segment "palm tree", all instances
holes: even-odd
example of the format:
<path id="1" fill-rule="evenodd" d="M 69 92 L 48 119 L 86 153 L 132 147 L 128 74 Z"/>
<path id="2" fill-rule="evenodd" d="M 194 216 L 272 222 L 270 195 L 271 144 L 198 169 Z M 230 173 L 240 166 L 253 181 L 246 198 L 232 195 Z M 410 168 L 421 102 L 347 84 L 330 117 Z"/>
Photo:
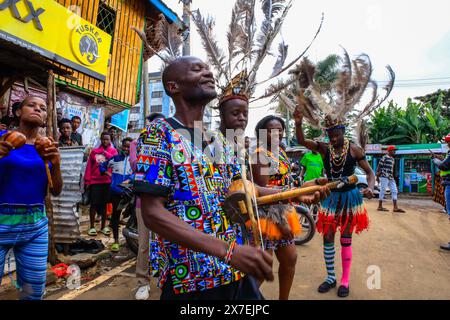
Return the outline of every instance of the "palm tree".
<path id="1" fill-rule="evenodd" d="M 315 80 L 320 86 L 320 93 L 324 93 L 331 92 L 332 84 L 336 81 L 337 77 L 339 64 L 341 63 L 341 56 L 334 54 L 330 54 L 324 59 L 320 61 L 316 64 L 316 69 Z"/>
<path id="2" fill-rule="evenodd" d="M 324 59 L 318 62 L 316 65 L 315 81 L 320 85 L 320 93 L 331 94 L 332 85 L 337 78 L 338 71 L 341 60 L 341 56 L 334 54 L 330 54 Z M 288 137 L 294 136 L 295 129 L 291 125 L 291 123 L 289 111 L 284 104 L 280 101 L 277 105 L 271 108 L 274 112 L 277 115 L 286 121 L 287 128 L 288 132 Z M 314 138 L 320 136 L 323 131 L 315 129 L 309 125 L 305 125 L 306 134 L 308 138 Z M 289 89 L 295 93 L 295 86 Z"/>
<path id="3" fill-rule="evenodd" d="M 450 120 L 443 116 L 443 97 L 441 94 L 434 105 L 430 103 L 426 103 L 424 106 L 424 112 L 427 120 L 429 140 L 433 142 L 437 142 L 442 141 L 443 137 L 448 134 L 450 127 Z"/>

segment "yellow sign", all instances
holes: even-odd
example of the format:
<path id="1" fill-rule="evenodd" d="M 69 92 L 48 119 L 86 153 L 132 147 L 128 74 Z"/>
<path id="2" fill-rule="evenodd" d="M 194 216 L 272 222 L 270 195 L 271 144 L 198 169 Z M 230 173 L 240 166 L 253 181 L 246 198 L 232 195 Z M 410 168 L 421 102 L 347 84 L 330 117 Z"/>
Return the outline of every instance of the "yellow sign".
<path id="1" fill-rule="evenodd" d="M 98 79 L 104 81 L 107 73 L 111 39 L 110 35 L 80 17 L 55 1 L 51 0 L 0 0 L 0 38 L 36 52 L 43 56 Z"/>

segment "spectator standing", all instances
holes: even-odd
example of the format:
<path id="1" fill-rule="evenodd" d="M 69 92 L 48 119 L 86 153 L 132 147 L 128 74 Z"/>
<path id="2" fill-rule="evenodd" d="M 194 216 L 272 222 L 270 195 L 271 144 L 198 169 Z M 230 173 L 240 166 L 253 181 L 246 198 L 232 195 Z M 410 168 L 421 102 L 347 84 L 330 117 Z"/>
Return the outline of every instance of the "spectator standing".
<path id="1" fill-rule="evenodd" d="M 59 139 L 59 147 L 67 147 L 80 146 L 79 142 L 72 138 L 73 137 L 71 120 L 64 118 L 59 123 L 60 138 Z"/>
<path id="2" fill-rule="evenodd" d="M 120 251 L 119 240 L 119 226 L 121 213 L 118 209 L 120 202 L 123 198 L 124 190 L 118 186 L 132 177 L 132 170 L 129 159 L 130 142 L 134 141 L 130 138 L 125 138 L 122 142 L 121 149 L 118 155 L 114 156 L 107 161 L 102 163 L 100 167 L 100 172 L 111 177 L 111 200 L 113 207 L 113 212 L 111 218 L 111 225 L 114 239 L 114 243 L 112 244 L 111 249 L 114 253 Z"/>
<path id="3" fill-rule="evenodd" d="M 450 133 L 444 139 L 449 146 L 449 150 L 447 156 L 444 160 L 440 160 L 435 154 L 432 154 L 432 158 L 434 163 L 440 171 L 440 175 L 442 180 L 442 184 L 445 188 L 445 194 L 446 210 L 450 221 Z M 450 242 L 439 247 L 442 249 L 448 251 L 450 251 Z"/>
<path id="4" fill-rule="evenodd" d="M 101 232 L 105 235 L 110 235 L 111 231 L 110 228 L 105 226 L 106 222 L 106 206 L 110 199 L 110 194 L 111 176 L 106 174 L 102 174 L 100 170 L 100 165 L 119 153 L 111 144 L 111 135 L 107 132 L 103 132 L 101 135 L 101 145 L 97 148 L 93 149 L 90 154 L 88 159 L 84 177 L 85 188 L 88 188 L 91 201 L 90 208 L 90 228 L 87 235 L 96 236 L 97 232 L 95 228 L 95 217 L 97 212 L 101 217 Z M 111 173 L 111 169 L 107 170 Z"/>
<path id="5" fill-rule="evenodd" d="M 71 124 L 72 128 L 71 138 L 72 140 L 77 142 L 78 144 L 78 145 L 82 146 L 83 144 L 82 140 L 82 136 L 78 131 L 81 125 L 81 118 L 78 116 L 73 116 L 71 120 Z"/>
<path id="6" fill-rule="evenodd" d="M 376 176 L 377 180 L 380 184 L 379 205 L 377 211 L 389 211 L 382 205 L 387 188 L 389 186 L 394 207 L 393 212 L 404 213 L 405 211 L 399 208 L 397 203 L 398 191 L 396 183 L 394 176 L 395 158 L 395 153 L 396 149 L 395 146 L 389 146 L 387 149 L 387 154 L 384 155 L 380 161 L 377 170 Z"/>
<path id="7" fill-rule="evenodd" d="M 302 167 L 300 174 L 300 178 L 305 182 L 320 178 L 324 176 L 324 166 L 322 156 L 320 153 L 314 150 L 315 151 L 310 151 L 305 154 L 302 158 L 300 164 Z"/>

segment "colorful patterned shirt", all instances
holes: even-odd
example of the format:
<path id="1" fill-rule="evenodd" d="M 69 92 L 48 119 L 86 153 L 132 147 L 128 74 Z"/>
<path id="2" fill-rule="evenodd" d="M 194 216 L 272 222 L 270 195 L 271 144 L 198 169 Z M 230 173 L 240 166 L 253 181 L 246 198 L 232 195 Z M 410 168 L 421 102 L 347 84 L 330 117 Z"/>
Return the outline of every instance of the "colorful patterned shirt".
<path id="1" fill-rule="evenodd" d="M 385 154 L 381 159 L 378 165 L 378 169 L 377 171 L 379 172 L 380 176 L 389 179 L 394 179 L 394 171 L 395 159 L 389 155 Z"/>
<path id="2" fill-rule="evenodd" d="M 142 133 L 138 142 L 138 157 L 134 185 L 136 192 L 162 196 L 167 198 L 166 209 L 179 218 L 198 230 L 222 240 L 229 241 L 235 239 L 236 235 L 222 208 L 225 197 L 232 180 L 239 178 L 239 167 L 229 148 L 225 148 L 221 154 L 220 163 L 215 163 L 198 148 L 193 145 L 190 139 L 175 130 L 173 120 L 157 119 L 150 124 Z M 160 277 L 159 284 L 161 288 L 168 279 L 176 294 L 186 293 L 206 290 L 228 284 L 242 278 L 243 274 L 229 265 L 225 264 L 222 259 L 189 249 L 158 236 L 158 257 Z"/>
<path id="3" fill-rule="evenodd" d="M 260 153 L 262 155 L 267 159 L 270 165 L 269 178 L 268 186 L 289 186 L 290 182 L 290 168 L 291 164 L 289 159 L 285 151 L 280 147 L 279 152 L 278 158 L 271 152 L 263 148 L 259 147 L 255 150 L 256 154 Z"/>

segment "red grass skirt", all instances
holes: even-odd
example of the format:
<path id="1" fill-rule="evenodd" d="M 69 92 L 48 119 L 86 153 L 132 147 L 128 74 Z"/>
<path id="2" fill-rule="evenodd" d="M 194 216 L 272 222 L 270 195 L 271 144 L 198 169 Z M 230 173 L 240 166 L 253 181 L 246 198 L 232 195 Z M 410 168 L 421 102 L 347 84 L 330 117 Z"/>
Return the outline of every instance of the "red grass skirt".
<path id="1" fill-rule="evenodd" d="M 345 192 L 332 192 L 329 198 L 323 201 L 321 209 L 319 210 L 318 219 L 316 226 L 317 231 L 322 234 L 327 234 L 331 230 L 335 233 L 338 229 L 342 233 L 347 230 L 351 233 L 355 232 L 358 234 L 369 228 L 369 220 L 368 213 L 359 190 L 355 188 L 355 189 Z"/>

